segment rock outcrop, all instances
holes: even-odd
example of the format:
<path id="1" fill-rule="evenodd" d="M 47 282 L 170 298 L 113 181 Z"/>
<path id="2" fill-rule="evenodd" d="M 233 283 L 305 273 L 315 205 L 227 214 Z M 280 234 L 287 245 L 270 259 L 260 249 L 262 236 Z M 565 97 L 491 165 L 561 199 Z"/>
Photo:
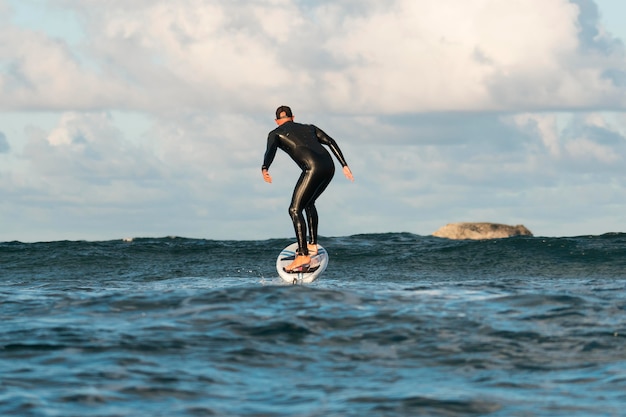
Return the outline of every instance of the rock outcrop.
<path id="1" fill-rule="evenodd" d="M 442 227 L 432 234 L 433 236 L 451 239 L 474 239 L 478 240 L 483 239 L 490 239 L 505 238 L 515 236 L 534 236 L 525 226 L 521 225 L 512 226 L 508 225 L 492 223 L 477 223 L 465 222 L 463 223 L 452 223 Z"/>

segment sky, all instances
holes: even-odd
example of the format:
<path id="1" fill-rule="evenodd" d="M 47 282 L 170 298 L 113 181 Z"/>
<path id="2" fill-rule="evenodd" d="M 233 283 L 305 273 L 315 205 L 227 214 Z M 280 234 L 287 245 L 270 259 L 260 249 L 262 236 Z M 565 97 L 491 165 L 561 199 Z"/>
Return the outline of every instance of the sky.
<path id="1" fill-rule="evenodd" d="M 346 236 L 365 233 L 407 232 L 427 236 L 450 222 L 491 222 L 525 226 L 537 236 L 580 236 L 626 231 L 626 27 L 626 2 L 615 0 L 257 0 L 0 0 L 0 241 L 106 240 L 133 237 L 183 236 L 188 238 L 249 240 L 294 237 L 287 209 L 300 169 L 281 151 L 270 168 L 273 184 L 264 183 L 260 171 L 269 131 L 275 127 L 274 112 L 279 105 L 291 105 L 297 121 L 318 125 L 338 142 L 356 178 L 352 184 L 339 171 L 317 203 L 321 236 Z"/>

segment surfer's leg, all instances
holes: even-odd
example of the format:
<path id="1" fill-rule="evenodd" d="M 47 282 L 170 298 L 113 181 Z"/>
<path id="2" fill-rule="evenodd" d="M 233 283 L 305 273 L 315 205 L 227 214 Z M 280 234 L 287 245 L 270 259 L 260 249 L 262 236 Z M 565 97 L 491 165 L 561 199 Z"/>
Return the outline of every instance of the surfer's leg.
<path id="1" fill-rule="evenodd" d="M 309 251 L 313 250 L 317 253 L 318 233 L 318 214 L 315 205 L 316 200 L 327 187 L 332 179 L 335 170 L 331 170 L 326 173 L 320 180 L 315 188 L 311 198 L 305 208 L 305 213 L 306 211 L 309 236 Z"/>
<path id="2" fill-rule="evenodd" d="M 309 204 L 305 209 L 309 234 L 308 251 L 311 256 L 317 255 L 317 239 L 318 217 L 316 208 L 314 204 Z"/>
<path id="3" fill-rule="evenodd" d="M 308 255 L 307 245 L 306 238 L 306 222 L 302 213 L 302 209 L 292 205 L 289 209 L 289 213 L 293 223 L 298 244 L 297 255 Z"/>
<path id="4" fill-rule="evenodd" d="M 292 220 L 298 244 L 296 256 L 293 262 L 285 268 L 288 272 L 300 266 L 310 263 L 310 259 L 306 239 L 306 222 L 302 212 L 308 195 L 307 187 L 310 187 L 311 179 L 312 174 L 308 171 L 303 171 L 294 189 L 291 202 L 289 209 L 289 214 Z"/>
<path id="5" fill-rule="evenodd" d="M 317 244 L 318 217 L 317 211 L 314 202 L 305 207 L 305 211 L 307 220 L 309 243 L 314 245 Z"/>

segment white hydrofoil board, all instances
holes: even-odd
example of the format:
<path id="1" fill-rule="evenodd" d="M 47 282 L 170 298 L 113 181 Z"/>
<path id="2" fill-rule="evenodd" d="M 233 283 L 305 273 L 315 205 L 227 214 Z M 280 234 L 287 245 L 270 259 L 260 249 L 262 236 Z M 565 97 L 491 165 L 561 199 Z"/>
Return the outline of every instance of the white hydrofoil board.
<path id="1" fill-rule="evenodd" d="M 295 284 L 300 283 L 311 283 L 321 275 L 327 267 L 329 259 L 328 254 L 324 248 L 318 244 L 318 253 L 314 256 L 312 256 L 310 266 L 306 272 L 291 273 L 285 272 L 283 268 L 291 264 L 295 256 L 298 246 L 297 242 L 289 245 L 281 251 L 276 261 L 276 268 L 279 275 L 284 281 Z"/>

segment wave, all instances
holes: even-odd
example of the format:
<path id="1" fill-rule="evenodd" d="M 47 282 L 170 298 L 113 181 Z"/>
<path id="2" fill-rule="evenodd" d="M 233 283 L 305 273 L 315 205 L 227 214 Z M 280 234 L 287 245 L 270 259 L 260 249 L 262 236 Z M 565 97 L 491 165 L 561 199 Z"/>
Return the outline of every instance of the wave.
<path id="1" fill-rule="evenodd" d="M 611 233 L 595 236 L 550 238 L 546 237 L 517 237 L 489 240 L 453 240 L 407 233 L 378 233 L 336 237 L 321 237 L 320 241 L 328 251 L 331 261 L 329 271 L 337 275 L 371 281 L 399 281 L 414 280 L 417 275 L 427 279 L 451 280 L 456 279 L 539 277 L 623 277 L 626 273 L 626 233 Z M 100 242 L 68 241 L 37 243 L 11 242 L 0 244 L 0 263 L 3 267 L 0 277 L 46 277 L 50 279 L 68 279 L 87 276 L 96 279 L 127 279 L 154 280 L 181 277 L 198 277 L 219 278 L 244 277 L 259 279 L 275 275 L 274 262 L 280 250 L 290 243 L 293 239 L 275 239 L 246 241 L 197 239 L 171 236 L 158 238 L 135 238 L 130 241 L 120 239 Z"/>

